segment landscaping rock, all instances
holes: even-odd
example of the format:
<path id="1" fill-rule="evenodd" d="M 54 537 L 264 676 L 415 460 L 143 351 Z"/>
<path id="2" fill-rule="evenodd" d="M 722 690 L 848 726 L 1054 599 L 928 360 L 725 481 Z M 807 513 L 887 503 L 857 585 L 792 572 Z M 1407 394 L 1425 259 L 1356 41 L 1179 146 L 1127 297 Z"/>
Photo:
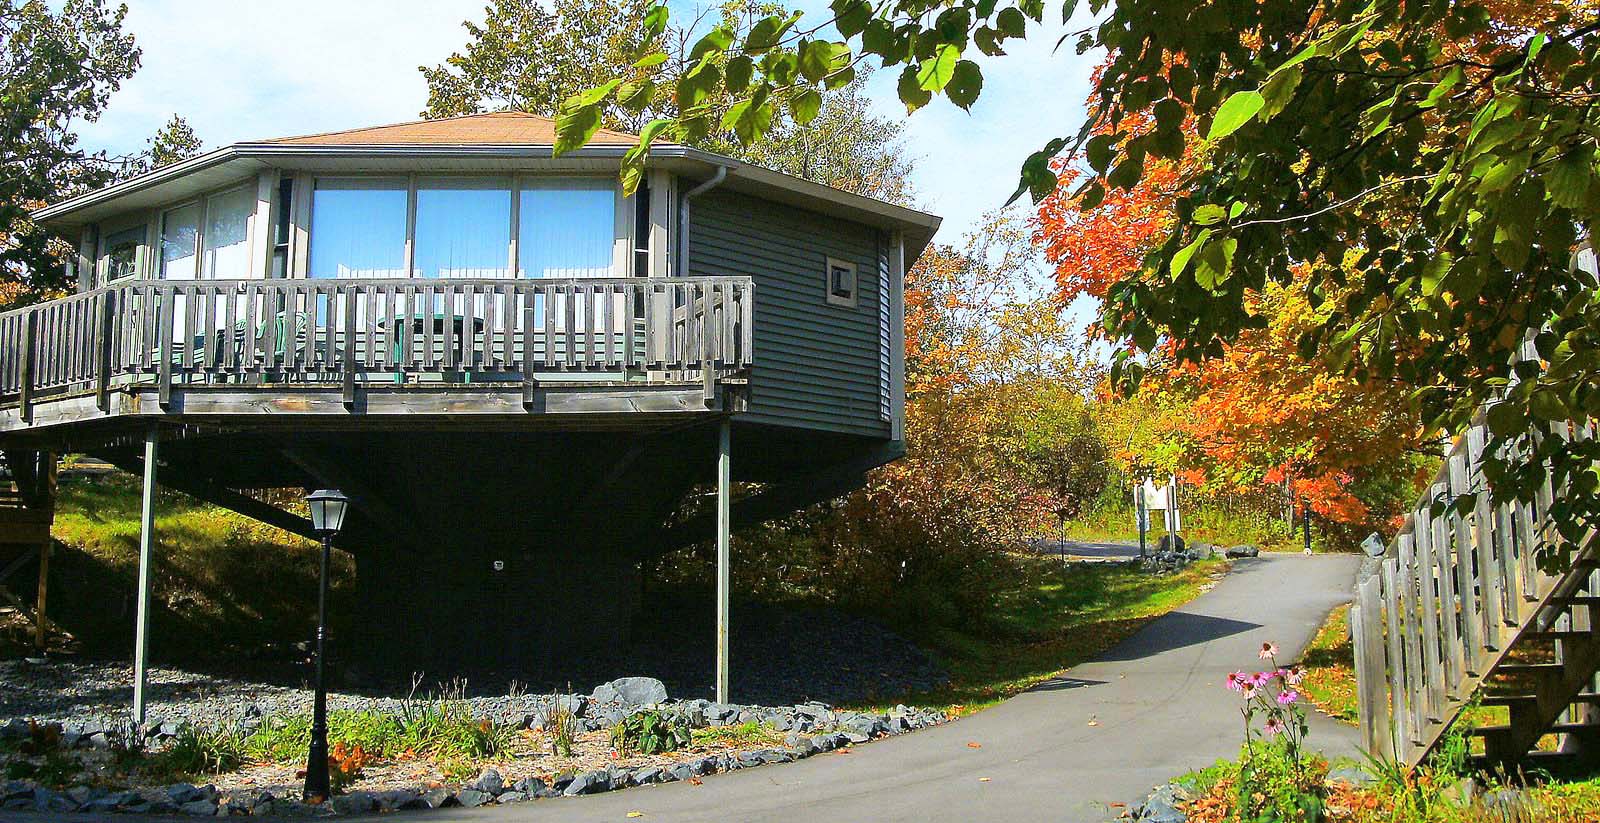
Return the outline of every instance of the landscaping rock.
<path id="1" fill-rule="evenodd" d="M 498 804 L 507 804 L 525 801 L 529 796 L 521 792 L 511 791 L 507 791 L 497 796 L 494 801 Z"/>
<path id="2" fill-rule="evenodd" d="M 502 793 L 505 789 L 504 779 L 496 769 L 487 768 L 473 781 L 467 784 L 468 788 L 494 795 Z"/>
<path id="3" fill-rule="evenodd" d="M 1156 545 L 1157 553 L 1180 553 L 1185 550 L 1186 544 L 1181 536 L 1172 534 L 1165 534 L 1160 537 Z"/>
<path id="4" fill-rule="evenodd" d="M 1134 815 L 1134 819 L 1151 823 L 1187 823 L 1187 815 L 1179 806 L 1189 799 L 1188 791 L 1179 786 L 1168 784 L 1156 789 Z"/>
<path id="5" fill-rule="evenodd" d="M 420 808 L 420 796 L 418 791 L 406 789 L 378 792 L 373 795 L 380 810 L 387 812 L 396 810 Z"/>
<path id="6" fill-rule="evenodd" d="M 210 799 L 201 798 L 189 802 L 178 804 L 178 810 L 181 814 L 195 816 L 216 816 L 218 805 Z"/>
<path id="7" fill-rule="evenodd" d="M 448 790 L 441 788 L 435 788 L 423 792 L 419 795 L 418 800 L 422 807 L 432 809 L 450 805 L 456 799 Z"/>
<path id="8" fill-rule="evenodd" d="M 12 718 L 0 727 L 0 739 L 13 740 L 26 739 L 29 734 L 29 726 L 26 720 L 19 718 Z"/>
<path id="9" fill-rule="evenodd" d="M 547 789 L 547 784 L 543 780 L 536 777 L 528 777 L 519 780 L 513 784 L 512 789 L 528 796 L 536 796 Z"/>
<path id="10" fill-rule="evenodd" d="M 68 812 L 75 811 L 79 808 L 79 804 L 68 796 L 43 787 L 38 787 L 33 790 L 31 807 L 36 811 L 49 812 Z"/>
<path id="11" fill-rule="evenodd" d="M 1216 555 L 1216 548 L 1213 544 L 1205 542 L 1197 542 L 1190 545 L 1187 552 L 1190 559 L 1196 561 L 1210 559 Z"/>
<path id="12" fill-rule="evenodd" d="M 1342 765 L 1329 770 L 1324 782 L 1330 785 L 1342 783 L 1357 787 L 1369 785 L 1372 781 L 1372 776 L 1366 769 L 1353 765 Z"/>
<path id="13" fill-rule="evenodd" d="M 657 678 L 634 676 L 617 679 L 596 687 L 589 699 L 596 703 L 619 703 L 631 706 L 653 705 L 665 702 L 669 698 L 665 685 Z"/>
<path id="14" fill-rule="evenodd" d="M 593 771 L 578 774 L 573 779 L 563 790 L 564 795 L 572 796 L 602 792 L 611 789 L 611 774 L 607 771 Z"/>
<path id="15" fill-rule="evenodd" d="M 362 791 L 354 791 L 346 794 L 336 795 L 331 799 L 330 804 L 335 813 L 342 815 L 350 815 L 367 813 L 375 810 L 380 806 L 373 794 Z"/>
<path id="16" fill-rule="evenodd" d="M 484 805 L 494 800 L 494 796 L 488 793 L 473 789 L 464 789 L 456 793 L 454 800 L 462 806 L 471 808 Z"/>
<path id="17" fill-rule="evenodd" d="M 658 782 L 665 771 L 661 766 L 646 766 L 635 769 L 630 776 L 630 783 L 634 785 L 645 785 Z"/>
<path id="18" fill-rule="evenodd" d="M 1259 548 L 1253 545 L 1245 544 L 1229 547 L 1225 552 L 1226 557 L 1232 559 L 1257 557 L 1260 552 Z"/>

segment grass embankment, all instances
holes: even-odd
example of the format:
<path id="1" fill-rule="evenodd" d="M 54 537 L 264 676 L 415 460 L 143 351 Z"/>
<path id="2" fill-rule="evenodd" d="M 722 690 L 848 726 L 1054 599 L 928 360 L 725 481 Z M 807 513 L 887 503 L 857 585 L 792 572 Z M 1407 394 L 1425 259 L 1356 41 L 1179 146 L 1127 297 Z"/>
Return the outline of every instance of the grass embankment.
<path id="1" fill-rule="evenodd" d="M 1195 505 L 1183 510 L 1183 536 L 1187 542 L 1207 542 L 1222 547 L 1249 543 L 1265 551 L 1300 551 L 1303 546 L 1301 532 L 1289 527 L 1281 518 L 1247 510 L 1235 511 L 1224 507 Z M 1131 506 L 1092 509 L 1077 520 L 1066 524 L 1066 534 L 1069 539 L 1091 542 L 1137 542 L 1137 525 Z M 1160 512 L 1153 512 L 1152 527 L 1146 538 L 1153 545 L 1163 533 Z M 1313 546 L 1316 551 L 1333 550 L 1341 547 L 1327 544 L 1327 537 L 1313 529 Z M 1054 529 L 1046 528 L 1040 534 L 1047 537 L 1058 536 Z"/>
<path id="2" fill-rule="evenodd" d="M 1015 584 L 1002 594 L 987 620 L 967 626 L 911 631 L 911 639 L 933 652 L 950 674 L 950 682 L 940 690 L 908 696 L 902 702 L 966 713 L 985 708 L 1037 684 L 1059 672 L 1099 655 L 1156 617 L 1176 609 L 1202 592 L 1227 566 L 1224 560 L 1201 561 L 1176 574 L 1156 576 L 1123 565 L 1087 564 L 1064 566 L 1052 558 L 1017 557 Z"/>
<path id="3" fill-rule="evenodd" d="M 154 651 L 171 660 L 246 654 L 266 644 L 309 638 L 308 602 L 314 602 L 318 556 L 311 542 L 222 508 L 203 504 L 176 492 L 159 493 L 153 557 Z M 74 649 L 97 655 L 126 654 L 131 647 L 138 558 L 140 498 L 137 480 L 122 474 L 62 481 L 53 535 L 57 544 L 51 560 L 50 617 L 77 639 Z M 336 595 L 351 578 L 353 566 L 348 555 L 336 553 L 332 575 Z M 12 636 L 12 652 L 30 641 Z M 0 637 L 0 653 L 7 651 L 7 640 Z"/>

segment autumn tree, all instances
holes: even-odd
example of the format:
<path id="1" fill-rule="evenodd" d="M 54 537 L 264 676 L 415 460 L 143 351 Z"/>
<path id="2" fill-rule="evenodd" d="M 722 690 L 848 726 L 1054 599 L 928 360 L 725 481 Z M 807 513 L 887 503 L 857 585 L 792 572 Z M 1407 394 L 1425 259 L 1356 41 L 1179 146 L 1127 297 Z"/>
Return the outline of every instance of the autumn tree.
<path id="1" fill-rule="evenodd" d="M 1198 362 L 1172 364 L 1163 356 L 1161 369 L 1144 380 L 1143 391 L 1167 395 L 1158 409 L 1180 404 L 1186 413 L 1168 418 L 1167 425 L 1183 430 L 1190 452 L 1148 461 L 1165 464 L 1161 473 L 1184 473 L 1203 490 L 1248 492 L 1269 484 L 1310 505 L 1320 516 L 1350 525 L 1372 525 L 1387 520 L 1390 497 L 1367 502 L 1352 490 L 1373 474 L 1410 477 L 1409 454 L 1420 448 L 1423 430 L 1406 388 L 1393 380 L 1355 376 L 1321 361 L 1300 358 L 1297 346 L 1301 336 L 1317 329 L 1336 301 L 1325 300 L 1314 310 L 1304 294 L 1305 269 L 1288 286 L 1269 283 L 1265 290 L 1251 295 L 1248 310 L 1264 322 L 1261 328 L 1248 328 L 1223 346 L 1221 355 Z M 1058 189 L 1038 205 L 1035 237 L 1054 271 L 1059 298 L 1067 301 L 1084 294 L 1100 298 L 1143 276 L 1143 260 L 1167 238 L 1177 223 L 1177 204 L 1186 183 L 1204 166 L 1204 150 L 1192 141 L 1184 157 L 1152 160 L 1136 185 L 1108 190 L 1092 207 L 1070 193 L 1087 174 L 1082 167 L 1058 162 Z M 1123 127 L 1130 136 L 1150 131 L 1155 125 L 1147 118 Z M 1150 445 L 1170 449 L 1170 436 Z"/>
<path id="2" fill-rule="evenodd" d="M 61 262 L 69 247 L 32 222 L 30 212 L 46 203 L 110 181 L 122 164 L 82 149 L 73 125 L 98 118 L 112 94 L 138 67 L 140 53 L 131 36 L 121 30 L 126 8 L 108 9 L 103 0 L 68 0 L 54 9 L 42 0 L 0 0 L 0 292 L 11 305 L 66 286 Z"/>
<path id="3" fill-rule="evenodd" d="M 1298 352 L 1360 376 L 1395 377 L 1417 388 L 1428 420 L 1452 430 L 1486 407 L 1495 440 L 1485 467 L 1497 495 L 1530 496 L 1546 479 L 1540 458 L 1550 460 L 1568 492 L 1551 512 L 1569 539 L 1600 518 L 1600 479 L 1587 469 L 1600 457 L 1600 440 L 1573 446 L 1536 434 L 1549 424 L 1583 420 L 1600 406 L 1600 282 L 1570 265 L 1573 249 L 1600 221 L 1600 107 L 1600 18 L 1590 0 L 1468 0 L 1403 4 L 1384 0 L 1217 0 L 1090 0 L 1098 19 L 1076 36 L 1078 50 L 1105 48 L 1110 62 L 1094 83 L 1094 104 L 1084 130 L 1053 140 L 1023 163 L 1019 191 L 1047 197 L 1058 185 L 1054 157 L 1083 158 L 1091 172 L 1074 192 L 1091 208 L 1111 190 L 1136 186 L 1152 159 L 1178 160 L 1196 142 L 1209 153 L 1175 202 L 1178 221 L 1141 264 L 1141 274 L 1107 290 L 1105 317 L 1107 331 L 1126 344 L 1116 362 L 1119 379 L 1136 382 L 1144 353 L 1166 344 L 1186 363 L 1220 356 L 1224 344 L 1264 322 L 1249 310 L 1250 295 L 1294 283 L 1296 264 L 1311 265 L 1301 287 L 1313 308 L 1339 294 L 1335 307 L 1296 343 Z M 645 133 L 684 138 L 728 122 L 749 143 L 761 139 L 773 112 L 790 101 L 845 85 L 863 60 L 900 70 L 899 97 L 913 110 L 940 98 L 968 107 L 982 91 L 983 73 L 968 52 L 1001 55 L 1007 39 L 1029 36 L 1048 11 L 1039 0 L 950 2 L 834 0 L 830 21 L 842 40 L 781 13 L 743 35 L 719 30 L 696 45 L 705 65 L 677 85 L 672 115 Z M 566 117 L 562 150 L 585 142 L 593 117 L 578 106 Z M 597 109 L 616 105 L 612 90 L 601 89 L 581 102 Z M 1518 346 L 1530 339 L 1548 369 L 1526 362 Z M 1156 126 L 1135 136 L 1120 127 L 1143 116 Z M 736 73 L 708 69 L 743 58 Z M 1065 21 L 1079 5 L 1068 0 L 1058 10 Z"/>
<path id="4" fill-rule="evenodd" d="M 705 30 L 746 32 L 782 7 L 753 0 L 734 0 L 701 10 L 684 21 L 641 27 L 638 21 L 652 12 L 650 0 L 556 0 L 551 5 L 528 0 L 497 0 L 488 7 L 484 24 L 464 23 L 470 38 L 465 48 L 434 67 L 420 67 L 429 88 L 425 117 L 436 118 L 496 110 L 517 110 L 553 116 L 586 88 L 606 86 L 618 92 L 624 104 L 605 110 L 602 120 L 607 127 L 638 133 L 652 120 L 667 115 L 667 105 L 653 96 L 654 89 L 672 87 L 699 64 L 698 39 Z M 684 142 L 838 188 L 900 202 L 909 202 L 909 162 L 900 143 L 901 124 L 872 112 L 861 77 L 819 104 L 812 127 L 801 128 L 796 118 L 780 113 L 767 124 L 767 139 L 757 146 L 740 139 L 731 128 L 710 130 Z M 640 60 L 648 52 L 659 56 Z"/>

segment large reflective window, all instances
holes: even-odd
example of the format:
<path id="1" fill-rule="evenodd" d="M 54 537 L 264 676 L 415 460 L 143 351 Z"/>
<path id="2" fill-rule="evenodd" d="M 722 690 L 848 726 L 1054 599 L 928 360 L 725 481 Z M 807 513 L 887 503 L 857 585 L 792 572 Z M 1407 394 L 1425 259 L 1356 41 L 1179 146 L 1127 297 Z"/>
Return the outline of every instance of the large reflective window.
<path id="1" fill-rule="evenodd" d="M 519 208 L 518 276 L 534 278 L 557 277 L 610 277 L 616 226 L 616 204 L 615 181 L 611 179 L 552 179 L 531 178 L 522 180 Z"/>
<path id="2" fill-rule="evenodd" d="M 418 181 L 416 212 L 414 265 L 416 276 L 428 278 L 504 278 L 510 276 L 511 206 L 511 182 L 509 178 L 423 178 Z"/>
<path id="3" fill-rule="evenodd" d="M 313 194 L 309 265 L 311 278 L 402 278 L 406 276 L 404 259 L 407 224 L 407 186 L 404 180 L 374 179 L 318 179 Z"/>
<path id="4" fill-rule="evenodd" d="M 250 273 L 248 235 L 250 220 L 255 211 L 256 201 L 251 187 L 243 187 L 207 198 L 203 244 L 204 252 L 204 276 L 208 278 L 241 279 L 248 277 Z"/>
<path id="5" fill-rule="evenodd" d="M 199 229 L 200 205 L 196 203 L 168 211 L 163 214 L 160 242 L 160 278 L 175 280 L 191 280 L 197 277 L 197 237 Z"/>

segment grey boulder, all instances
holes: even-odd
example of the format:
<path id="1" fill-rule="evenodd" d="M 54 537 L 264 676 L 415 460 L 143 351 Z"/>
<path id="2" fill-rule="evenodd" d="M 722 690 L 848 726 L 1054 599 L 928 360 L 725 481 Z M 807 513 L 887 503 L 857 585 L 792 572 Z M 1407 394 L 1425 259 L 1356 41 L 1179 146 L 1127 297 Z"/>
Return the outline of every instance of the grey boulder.
<path id="1" fill-rule="evenodd" d="M 635 676 L 616 679 L 596 687 L 589 699 L 596 703 L 619 703 L 627 705 L 652 705 L 666 702 L 668 695 L 665 686 L 660 680 L 648 677 Z"/>
<path id="2" fill-rule="evenodd" d="M 1256 546 L 1247 544 L 1233 546 L 1225 550 L 1225 556 L 1232 559 L 1257 557 L 1260 552 Z"/>

